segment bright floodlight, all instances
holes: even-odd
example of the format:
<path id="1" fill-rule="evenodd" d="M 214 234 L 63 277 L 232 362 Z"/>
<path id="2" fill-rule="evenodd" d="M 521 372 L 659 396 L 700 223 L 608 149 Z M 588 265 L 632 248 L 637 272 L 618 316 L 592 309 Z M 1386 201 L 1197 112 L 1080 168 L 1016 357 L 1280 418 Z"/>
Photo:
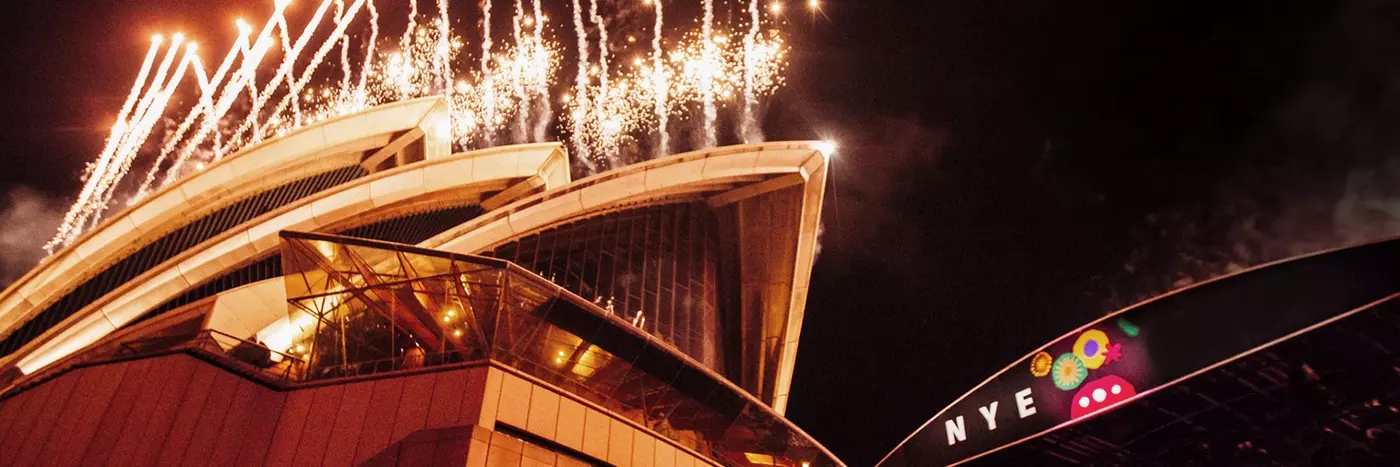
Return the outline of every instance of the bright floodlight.
<path id="1" fill-rule="evenodd" d="M 826 140 L 817 143 L 813 145 L 813 148 L 820 152 L 827 157 L 833 156 L 837 150 L 837 145 L 834 141 Z"/>

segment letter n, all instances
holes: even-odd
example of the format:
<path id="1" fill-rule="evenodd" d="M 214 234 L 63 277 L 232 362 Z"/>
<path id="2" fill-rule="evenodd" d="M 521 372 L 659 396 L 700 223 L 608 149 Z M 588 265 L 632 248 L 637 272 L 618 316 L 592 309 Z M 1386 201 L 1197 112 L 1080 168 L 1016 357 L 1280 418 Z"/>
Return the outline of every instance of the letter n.
<path id="1" fill-rule="evenodd" d="M 952 420 L 945 421 L 945 425 L 947 433 L 948 443 L 949 445 L 953 445 L 957 442 L 966 440 L 964 419 L 961 415 Z"/>

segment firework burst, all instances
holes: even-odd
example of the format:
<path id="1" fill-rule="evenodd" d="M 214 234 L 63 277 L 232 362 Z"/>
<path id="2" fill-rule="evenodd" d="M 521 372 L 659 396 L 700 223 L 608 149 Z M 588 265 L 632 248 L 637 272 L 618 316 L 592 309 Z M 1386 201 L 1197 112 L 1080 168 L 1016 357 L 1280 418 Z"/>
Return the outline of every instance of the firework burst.
<path id="1" fill-rule="evenodd" d="M 663 0 L 641 0 L 655 17 L 650 28 L 635 31 L 610 23 L 615 4 L 575 0 L 570 4 L 576 47 L 566 51 L 551 34 L 541 0 L 513 0 L 506 38 L 492 36 L 492 1 L 482 1 L 478 47 L 469 47 L 448 19 L 448 0 L 438 0 L 436 17 L 426 17 L 415 0 L 406 0 L 409 11 L 403 35 L 380 40 L 380 11 L 390 0 L 320 0 L 299 31 L 289 28 L 286 13 L 289 0 L 275 0 L 272 14 L 259 31 L 239 19 L 238 36 L 217 69 L 210 75 L 191 44 L 183 44 L 183 37 L 155 38 L 100 154 L 84 168 L 82 189 L 47 248 L 51 253 L 97 225 L 108 206 L 124 191 L 129 204 L 251 145 L 307 125 L 392 102 L 435 95 L 448 99 L 455 150 L 494 146 L 504 133 L 512 143 L 566 139 L 580 168 L 592 172 L 672 152 L 672 132 L 690 132 L 694 148 L 715 145 L 721 112 L 738 114 L 736 126 L 743 142 L 762 139 L 755 114 L 761 101 L 782 86 L 788 50 L 780 31 L 763 20 L 757 0 L 748 2 L 743 33 L 717 21 L 713 0 L 694 0 L 704 13 L 698 29 L 665 28 Z M 556 87 L 563 63 L 577 64 L 572 86 Z M 628 45 L 650 34 L 650 51 L 634 51 L 610 41 L 625 37 Z M 175 96 L 188 77 L 197 96 L 187 102 Z M 148 162 L 137 162 L 149 138 L 160 138 Z M 133 165 L 147 166 L 144 176 L 123 184 Z M 280 63 L 268 63 L 268 55 L 281 55 Z M 556 119 L 554 105 L 563 107 Z"/>

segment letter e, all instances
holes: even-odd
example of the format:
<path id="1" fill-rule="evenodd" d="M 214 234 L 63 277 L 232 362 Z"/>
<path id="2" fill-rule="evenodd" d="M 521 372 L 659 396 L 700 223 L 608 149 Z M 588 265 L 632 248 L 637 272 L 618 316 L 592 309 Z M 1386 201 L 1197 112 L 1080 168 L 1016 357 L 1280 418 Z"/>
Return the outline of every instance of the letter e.
<path id="1" fill-rule="evenodd" d="M 1015 395 L 1019 416 L 1023 419 L 1036 413 L 1036 409 L 1032 405 L 1034 401 L 1030 398 L 1032 390 L 1027 388 L 1015 393 Z"/>

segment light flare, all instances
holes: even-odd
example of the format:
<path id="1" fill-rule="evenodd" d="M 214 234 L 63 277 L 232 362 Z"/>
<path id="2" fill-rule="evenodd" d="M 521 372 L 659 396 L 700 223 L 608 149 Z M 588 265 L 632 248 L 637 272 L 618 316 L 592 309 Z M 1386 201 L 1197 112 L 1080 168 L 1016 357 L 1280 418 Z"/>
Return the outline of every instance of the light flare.
<path id="1" fill-rule="evenodd" d="M 210 75 L 192 45 L 183 44 L 183 36 L 155 37 L 99 155 L 83 169 L 83 188 L 46 249 L 52 252 L 97 225 L 151 137 L 160 138 L 148 170 L 124 202 L 135 204 L 155 190 L 212 165 L 258 141 L 330 118 L 405 99 L 443 94 L 448 101 L 450 118 L 434 124 L 434 132 L 453 140 L 454 149 L 490 147 L 501 129 L 511 127 L 511 141 L 546 141 L 556 126 L 582 170 L 593 172 L 628 161 L 672 153 L 671 131 L 684 131 L 696 137 L 685 146 L 697 148 L 718 145 L 716 130 L 720 112 L 738 117 L 735 125 L 743 142 L 762 141 L 757 117 L 764 99 L 783 85 L 788 49 L 779 30 L 763 24 L 757 0 L 749 0 L 747 31 L 735 32 L 715 23 L 714 0 L 704 0 L 701 27 L 673 26 L 669 32 L 661 0 L 643 0 L 654 12 L 649 53 L 634 49 L 647 30 L 632 30 L 603 11 L 612 6 L 571 0 L 577 56 L 565 57 L 555 39 L 547 36 L 541 0 L 515 0 L 510 37 L 496 44 L 491 33 L 491 1 L 483 1 L 480 55 L 459 69 L 453 62 L 466 44 L 451 31 L 447 0 L 438 0 L 438 17 L 420 24 L 417 0 L 410 0 L 405 34 L 381 48 L 379 6 L 371 0 L 323 0 L 294 35 L 284 14 L 288 2 L 279 0 L 260 31 L 242 19 L 236 20 L 238 35 L 217 69 Z M 550 95 L 562 63 L 572 60 L 579 64 L 572 84 L 563 95 Z M 180 111 L 173 92 L 190 76 L 197 94 Z M 369 24 L 351 31 L 351 23 L 367 7 Z M 599 31 L 596 51 L 589 39 L 589 22 Z M 364 49 L 363 58 L 350 52 L 352 36 Z M 324 58 L 339 46 L 339 65 Z M 628 38 L 613 51 L 610 35 Z M 283 58 L 277 61 L 265 60 L 275 46 Z M 552 108 L 557 99 L 565 108 L 556 119 Z M 782 3 L 770 2 L 769 15 L 780 12 Z"/>

